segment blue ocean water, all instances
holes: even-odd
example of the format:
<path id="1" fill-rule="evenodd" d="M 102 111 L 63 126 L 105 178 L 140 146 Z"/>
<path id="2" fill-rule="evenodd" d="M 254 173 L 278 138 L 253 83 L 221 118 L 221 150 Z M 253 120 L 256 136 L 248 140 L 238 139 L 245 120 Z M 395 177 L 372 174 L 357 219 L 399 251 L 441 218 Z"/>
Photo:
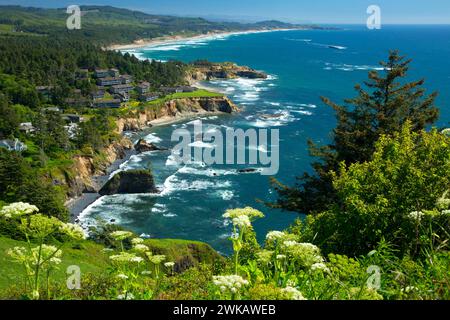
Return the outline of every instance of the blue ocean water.
<path id="1" fill-rule="evenodd" d="M 165 60 L 175 59 L 187 62 L 199 59 L 206 59 L 217 62 L 231 61 L 267 72 L 271 76 L 266 80 L 250 80 L 242 79 L 210 82 L 205 85 L 224 92 L 239 105 L 243 112 L 234 115 L 202 117 L 203 123 L 220 130 L 227 128 L 276 128 L 280 130 L 280 169 L 276 177 L 285 184 L 294 184 L 295 177 L 310 168 L 310 160 L 306 147 L 308 138 L 325 144 L 329 138 L 329 133 L 335 124 L 333 111 L 321 102 L 320 96 L 325 96 L 339 103 L 345 98 L 354 96 L 353 86 L 366 80 L 368 71 L 379 70 L 378 61 L 385 60 L 390 49 L 399 49 L 402 54 L 413 60 L 408 79 L 426 78 L 425 86 L 430 93 L 436 90 L 440 93 L 437 103 L 441 110 L 441 115 L 437 125 L 449 125 L 450 115 L 450 26 L 384 26 L 382 30 L 371 31 L 361 26 L 341 26 L 341 30 L 325 31 L 287 31 L 250 34 L 183 41 L 130 51 L 138 57 Z M 256 200 L 271 201 L 277 198 L 270 186 L 268 177 L 257 174 L 236 174 L 235 170 L 238 166 L 222 166 L 206 167 L 201 164 L 178 165 L 171 161 L 170 152 L 152 152 L 131 157 L 120 169 L 152 167 L 162 195 L 119 195 L 102 197 L 82 213 L 81 220 L 87 223 L 99 218 L 109 221 L 113 219 L 118 223 L 138 233 L 160 238 L 178 238 L 205 241 L 221 252 L 228 253 L 231 249 L 229 239 L 232 230 L 222 217 L 223 212 L 229 208 L 252 206 L 264 212 L 266 217 L 254 223 L 260 241 L 267 231 L 284 229 L 295 219 L 298 215 L 267 208 Z M 148 140 L 170 148 L 175 144 L 169 141 L 172 131 L 177 128 L 192 129 L 192 121 L 152 129 L 140 134 Z M 263 114 L 277 114 L 279 118 L 267 119 Z"/>

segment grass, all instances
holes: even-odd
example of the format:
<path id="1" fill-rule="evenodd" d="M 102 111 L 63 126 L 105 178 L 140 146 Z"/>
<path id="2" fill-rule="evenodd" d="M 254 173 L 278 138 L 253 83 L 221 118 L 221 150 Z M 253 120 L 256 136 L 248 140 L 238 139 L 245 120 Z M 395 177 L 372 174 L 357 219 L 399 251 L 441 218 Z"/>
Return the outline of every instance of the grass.
<path id="1" fill-rule="evenodd" d="M 87 273 L 100 273 L 105 272 L 108 265 L 108 256 L 102 251 L 103 247 L 102 246 L 89 241 L 83 241 L 77 248 L 63 247 L 63 251 L 62 262 L 59 268 L 59 270 L 55 271 L 55 279 L 58 281 L 66 281 L 67 276 L 66 271 L 67 267 L 71 265 L 79 265 L 82 274 Z M 12 285 L 19 285 L 23 283 L 23 275 L 21 266 L 13 262 L 10 257 L 6 254 L 7 250 L 16 246 L 26 246 L 26 242 L 14 240 L 12 239 L 0 236 L 0 290 L 4 289 Z"/>
<path id="2" fill-rule="evenodd" d="M 223 258 L 206 243 L 195 241 L 167 239 L 150 239 L 145 241 L 145 244 L 149 246 L 151 250 L 154 254 L 162 254 L 166 255 L 168 261 L 178 262 L 181 270 L 197 265 L 200 262 L 210 264 Z M 91 273 L 97 274 L 106 273 L 109 265 L 108 254 L 103 252 L 104 247 L 91 241 L 83 241 L 74 247 L 64 246 L 62 250 L 63 251 L 62 262 L 55 274 L 53 278 L 57 281 L 66 281 L 67 277 L 66 272 L 68 266 L 75 265 L 79 266 L 82 274 Z M 13 285 L 21 285 L 23 282 L 23 275 L 21 266 L 13 262 L 10 257 L 6 254 L 7 250 L 16 246 L 27 246 L 26 242 L 14 240 L 0 235 L 0 292 Z"/>

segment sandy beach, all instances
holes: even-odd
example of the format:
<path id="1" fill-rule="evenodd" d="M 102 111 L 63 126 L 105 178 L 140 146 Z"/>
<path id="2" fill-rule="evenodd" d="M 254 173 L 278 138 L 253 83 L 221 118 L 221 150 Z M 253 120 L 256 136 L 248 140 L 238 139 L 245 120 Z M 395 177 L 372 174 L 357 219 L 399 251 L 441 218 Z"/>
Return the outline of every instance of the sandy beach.
<path id="1" fill-rule="evenodd" d="M 105 49 L 112 50 L 129 50 L 141 48 L 146 47 L 153 47 L 163 45 L 176 43 L 180 41 L 193 40 L 198 40 L 207 39 L 212 37 L 223 36 L 227 36 L 249 34 L 259 33 L 274 32 L 282 31 L 303 30 L 298 28 L 284 28 L 286 29 L 278 28 L 280 29 L 256 30 L 239 31 L 231 32 L 210 32 L 206 34 L 194 35 L 196 36 L 188 35 L 179 35 L 167 36 L 159 37 L 151 39 L 144 39 L 138 40 L 133 43 L 129 44 L 123 44 L 111 45 Z"/>

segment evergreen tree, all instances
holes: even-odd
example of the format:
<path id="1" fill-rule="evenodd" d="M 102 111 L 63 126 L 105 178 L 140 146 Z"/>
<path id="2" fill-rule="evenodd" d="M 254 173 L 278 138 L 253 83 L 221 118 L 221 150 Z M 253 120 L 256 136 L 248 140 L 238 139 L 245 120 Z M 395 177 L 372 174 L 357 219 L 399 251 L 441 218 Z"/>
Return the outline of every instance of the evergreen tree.
<path id="1" fill-rule="evenodd" d="M 369 72 L 368 81 L 364 81 L 365 89 L 360 85 L 354 86 L 358 94 L 354 99 L 345 99 L 345 105 L 339 105 L 322 96 L 322 100 L 336 111 L 337 127 L 333 130 L 332 141 L 328 146 L 318 146 L 309 141 L 310 154 L 320 160 L 312 164 L 315 174 L 305 173 L 298 179 L 298 183 L 293 187 L 285 186 L 273 178 L 272 182 L 280 197 L 275 204 L 269 205 L 306 214 L 320 212 L 328 208 L 331 203 L 338 201 L 332 188 L 330 171 L 338 169 L 341 162 L 348 164 L 367 161 L 371 159 L 376 141 L 383 134 L 391 134 L 399 131 L 403 124 L 407 121 L 411 122 L 412 130 L 416 132 L 433 123 L 438 117 L 438 110 L 434 105 L 437 92 L 426 96 L 425 89 L 421 86 L 425 83 L 423 79 L 411 82 L 401 81 L 406 78 L 411 60 L 406 60 L 396 51 L 391 51 L 388 60 L 380 63 L 384 70 L 382 73 L 375 71 Z"/>

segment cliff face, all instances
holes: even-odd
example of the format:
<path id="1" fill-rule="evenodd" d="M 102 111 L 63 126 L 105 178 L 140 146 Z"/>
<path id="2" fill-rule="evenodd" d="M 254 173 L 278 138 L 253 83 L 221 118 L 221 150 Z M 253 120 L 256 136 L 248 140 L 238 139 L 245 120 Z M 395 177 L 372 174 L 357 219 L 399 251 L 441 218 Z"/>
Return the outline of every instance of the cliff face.
<path id="1" fill-rule="evenodd" d="M 93 178 L 94 176 L 106 174 L 107 168 L 118 159 L 124 159 L 126 150 L 130 150 L 133 146 L 131 141 L 126 138 L 122 138 L 121 140 L 113 143 L 102 150 L 100 156 L 96 156 L 78 155 L 73 158 L 73 165 L 65 173 L 63 181 L 59 181 L 59 184 L 66 185 L 68 189 L 67 197 L 72 198 L 77 197 L 84 193 L 97 193 L 100 187 Z"/>
<path id="2" fill-rule="evenodd" d="M 161 118 L 171 118 L 175 119 L 182 118 L 210 113 L 231 113 L 239 110 L 237 106 L 230 100 L 226 97 L 200 97 L 196 98 L 192 98 L 176 99 L 165 102 L 161 107 L 150 107 L 142 111 L 137 111 L 129 117 L 119 119 L 117 122 L 118 133 L 122 133 L 124 131 L 138 131 L 149 125 L 151 121 Z"/>
<path id="3" fill-rule="evenodd" d="M 191 68 L 187 73 L 186 80 L 191 84 L 192 84 L 198 81 L 205 81 L 215 79 L 233 79 L 241 77 L 241 78 L 258 79 L 266 79 L 268 76 L 264 72 L 258 71 L 246 66 L 240 66 L 233 63 L 207 63 L 203 63 L 193 64 Z"/>

